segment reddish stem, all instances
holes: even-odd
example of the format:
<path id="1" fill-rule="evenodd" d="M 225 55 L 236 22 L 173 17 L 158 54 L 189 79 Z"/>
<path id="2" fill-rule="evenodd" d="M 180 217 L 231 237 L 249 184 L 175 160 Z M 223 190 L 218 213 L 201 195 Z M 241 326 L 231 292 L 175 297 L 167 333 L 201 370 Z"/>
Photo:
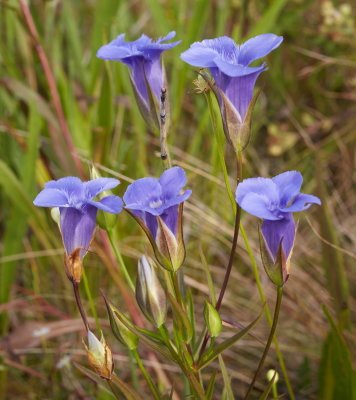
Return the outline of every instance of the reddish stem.
<path id="1" fill-rule="evenodd" d="M 44 71 L 49 87 L 52 96 L 53 104 L 57 114 L 59 123 L 69 150 L 72 156 L 74 162 L 82 178 L 86 176 L 82 165 L 79 159 L 66 121 L 58 92 L 53 74 L 46 55 L 40 43 L 38 32 L 35 25 L 29 8 L 25 0 L 19 0 L 20 6 L 24 15 L 25 19 L 31 35 L 34 42 L 34 46 L 36 50 Z"/>

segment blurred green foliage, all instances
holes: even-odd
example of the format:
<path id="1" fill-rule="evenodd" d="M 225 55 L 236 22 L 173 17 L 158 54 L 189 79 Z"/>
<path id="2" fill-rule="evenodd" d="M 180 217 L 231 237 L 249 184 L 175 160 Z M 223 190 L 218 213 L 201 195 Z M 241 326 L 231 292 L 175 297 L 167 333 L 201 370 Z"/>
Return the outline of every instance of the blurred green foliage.
<path id="1" fill-rule="evenodd" d="M 159 140 L 147 130 L 136 106 L 126 66 L 94 57 L 98 48 L 124 31 L 130 41 L 144 33 L 155 38 L 174 29 L 182 43 L 164 55 L 173 115 L 169 144 L 175 162 L 186 170 L 193 196 L 185 212 L 187 250 L 190 258 L 185 268 L 192 288 L 200 302 L 197 308 L 197 324 L 202 323 L 202 312 L 208 293 L 204 262 L 210 266 L 215 284 L 221 283 L 232 232 L 233 216 L 225 190 L 207 108 L 203 96 L 193 96 L 194 69 L 180 61 L 179 54 L 193 42 L 226 34 L 238 42 L 260 33 L 271 32 L 285 36 L 282 46 L 267 58 L 269 70 L 260 76 L 258 84 L 264 86 L 254 114 L 253 139 L 243 163 L 246 176 L 271 176 L 289 169 L 300 169 L 305 179 L 303 188 L 306 193 L 317 193 L 324 203 L 319 212 L 301 219 L 292 269 L 278 333 L 295 393 L 301 398 L 342 399 L 355 398 L 352 363 L 355 358 L 352 317 L 356 304 L 355 246 L 356 242 L 353 187 L 355 179 L 356 111 L 356 68 L 355 15 L 350 2 L 301 0 L 213 0 L 134 0 L 72 1 L 64 0 L 32 0 L 30 6 L 41 44 L 53 73 L 70 133 L 87 175 L 93 161 L 103 176 L 118 176 L 122 183 L 116 193 L 122 196 L 128 181 L 147 175 L 160 176 Z M 82 349 L 74 320 L 77 316 L 71 292 L 62 267 L 62 246 L 58 229 L 47 210 L 37 209 L 31 204 L 35 195 L 48 179 L 79 174 L 67 146 L 44 71 L 18 1 L 4 0 L 0 2 L 0 261 L 1 361 L 0 372 L 0 399 L 75 399 L 90 393 L 100 400 L 112 397 L 103 389 L 97 389 L 75 370 L 66 357 L 77 359 L 82 355 L 68 350 L 76 343 L 76 349 Z M 104 237 L 98 232 L 93 254 L 87 256 L 88 280 L 100 318 L 106 318 L 105 306 L 99 295 L 99 287 L 104 287 L 117 304 L 125 298 L 125 288 L 120 271 L 102 246 Z M 236 320 L 247 322 L 260 306 L 248 257 L 240 246 L 240 256 L 228 289 L 226 312 Z M 127 215 L 120 215 L 114 234 L 134 278 L 137 259 L 146 246 L 145 238 Z M 223 370 L 224 381 L 232 377 L 231 386 L 236 394 L 240 392 L 259 356 L 261 347 L 252 352 L 238 347 L 224 358 L 229 371 Z M 258 243 L 256 224 L 246 216 L 247 233 L 257 255 Z M 127 382 L 131 379 L 124 348 L 116 349 L 122 356 L 118 367 Z M 48 338 L 36 337 L 34 332 L 48 322 L 53 332 Z M 234 174 L 233 155 L 226 147 L 227 172 Z M 270 282 L 262 280 L 269 300 L 271 296 Z M 332 311 L 325 316 L 320 307 L 325 302 Z M 200 245 L 206 259 L 202 261 L 197 250 Z M 265 338 L 266 325 L 256 332 Z M 286 392 L 282 382 L 278 382 L 279 393 Z M 275 354 L 271 352 L 269 362 L 275 366 Z M 332 318 L 345 320 L 338 325 Z M 65 323 L 74 328 L 65 330 Z"/>

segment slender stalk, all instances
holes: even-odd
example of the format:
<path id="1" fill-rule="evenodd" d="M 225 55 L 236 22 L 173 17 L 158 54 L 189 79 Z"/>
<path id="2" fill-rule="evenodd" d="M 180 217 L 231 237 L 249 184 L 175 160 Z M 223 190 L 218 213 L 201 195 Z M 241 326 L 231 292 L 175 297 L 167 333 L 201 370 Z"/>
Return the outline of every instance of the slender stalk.
<path id="1" fill-rule="evenodd" d="M 129 349 L 128 355 L 129 354 L 130 367 L 132 380 L 132 385 L 133 387 L 137 392 L 138 388 L 138 380 L 136 366 L 134 362 L 134 356 L 133 351 Z"/>
<path id="2" fill-rule="evenodd" d="M 277 290 L 277 296 L 274 315 L 273 322 L 268 339 L 267 343 L 257 369 L 255 373 L 252 381 L 244 398 L 244 400 L 247 400 L 249 396 L 253 389 L 256 380 L 260 372 L 265 360 L 270 348 L 276 329 L 278 321 L 279 313 L 281 305 L 283 291 L 283 287 L 278 287 Z"/>
<path id="3" fill-rule="evenodd" d="M 153 395 L 156 400 L 160 400 L 162 398 L 161 397 L 156 387 L 151 378 L 148 374 L 146 370 L 136 349 L 132 350 L 132 353 L 149 387 Z"/>
<path id="4" fill-rule="evenodd" d="M 184 303 L 181 294 L 180 290 L 179 285 L 178 279 L 177 272 L 172 272 L 171 275 L 173 283 L 175 297 L 179 304 L 184 308 Z"/>
<path id="5" fill-rule="evenodd" d="M 216 115 L 214 111 L 213 105 L 211 97 L 211 93 L 205 95 L 207 101 L 211 119 L 214 133 L 215 137 L 218 147 L 218 153 L 221 166 L 223 173 L 225 185 L 229 196 L 234 213 L 236 213 L 236 208 L 237 208 L 235 200 L 233 195 L 231 189 L 228 176 L 225 160 L 224 158 L 223 147 L 220 142 L 220 138 L 219 131 L 217 126 Z"/>
<path id="6" fill-rule="evenodd" d="M 116 399 L 121 400 L 121 396 L 118 394 L 114 384 L 113 384 L 111 380 L 108 380 L 107 382 L 110 388 Z"/>
<path id="7" fill-rule="evenodd" d="M 166 96 L 167 92 L 166 88 L 162 88 L 161 91 L 160 115 L 160 132 L 161 154 L 161 158 L 163 163 L 165 167 L 165 169 L 170 168 L 171 168 L 172 165 L 169 153 L 167 146 L 166 120 Z"/>
<path id="8" fill-rule="evenodd" d="M 243 238 L 244 242 L 252 264 L 255 279 L 258 289 L 262 303 L 266 304 L 265 311 L 266 316 L 271 327 L 273 323 L 271 314 L 265 298 L 259 275 L 257 264 L 255 260 L 250 246 L 244 229 L 241 223 L 240 226 L 240 231 Z M 274 337 L 273 340 L 280 365 L 287 389 L 291 400 L 295 400 L 295 398 L 284 361 L 283 356 L 280 350 L 278 342 L 276 337 Z"/>
<path id="9" fill-rule="evenodd" d="M 277 384 L 275 381 L 272 386 L 273 398 L 273 400 L 278 400 L 278 395 Z"/>
<path id="10" fill-rule="evenodd" d="M 24 15 L 27 26 L 34 42 L 34 46 L 36 50 L 46 77 L 52 98 L 54 107 L 58 117 L 59 124 L 61 128 L 70 153 L 77 168 L 82 177 L 85 177 L 85 173 L 82 165 L 78 157 L 71 135 L 69 128 L 66 121 L 56 84 L 51 68 L 46 55 L 40 43 L 38 32 L 33 19 L 28 5 L 25 0 L 19 0 L 20 6 Z"/>
<path id="11" fill-rule="evenodd" d="M 94 304 L 87 278 L 86 273 L 84 267 L 83 270 L 83 274 L 82 274 L 85 290 L 90 304 L 91 310 L 95 319 L 97 327 L 99 332 L 101 332 L 101 328 Z"/>
<path id="12" fill-rule="evenodd" d="M 116 257 L 120 264 L 122 270 L 129 286 L 132 291 L 135 292 L 135 286 L 127 270 L 126 266 L 119 250 L 115 241 L 113 233 L 113 230 L 109 229 L 108 228 L 107 232 L 111 245 L 114 251 Z"/>
<path id="13" fill-rule="evenodd" d="M 176 350 L 172 346 L 170 337 L 167 335 L 163 325 L 161 325 L 158 329 L 161 334 L 161 336 L 172 356 L 175 361 L 180 367 L 187 378 L 192 389 L 196 394 L 200 400 L 207 400 L 207 397 L 205 395 L 203 387 L 194 375 L 194 372 L 187 368 L 180 358 Z"/>
<path id="14" fill-rule="evenodd" d="M 223 149 L 219 139 L 219 132 L 217 128 L 216 117 L 210 96 L 206 94 L 206 97 L 208 104 L 214 132 L 218 145 L 219 157 L 224 176 L 225 184 L 235 215 L 237 211 L 237 206 L 234 198 L 231 189 L 227 173 L 227 170 L 223 153 Z M 258 268 L 242 224 L 240 221 L 240 230 L 252 264 L 255 279 L 259 292 L 262 303 L 266 303 L 266 301 L 261 283 L 259 277 Z M 283 375 L 291 400 L 296 400 L 293 391 L 287 372 L 283 357 L 279 347 L 277 339 L 274 337 L 273 341 L 275 346 L 278 358 Z M 265 312 L 270 326 L 272 326 L 272 318 L 267 303 L 266 305 Z M 208 339 L 206 335 L 204 341 Z M 204 348 L 206 346 L 205 342 Z"/>
<path id="15" fill-rule="evenodd" d="M 236 251 L 238 236 L 239 232 L 241 212 L 241 209 L 238 205 L 236 209 L 235 221 L 234 234 L 228 265 L 226 269 L 225 275 L 223 283 L 215 309 L 219 311 L 227 286 L 231 272 L 235 253 Z M 237 155 L 238 164 L 237 162 L 237 175 L 238 173 L 237 182 L 237 186 L 241 182 L 242 178 L 242 155 L 240 151 Z M 198 364 L 204 352 L 209 339 L 209 333 L 206 333 L 199 355 Z"/>
<path id="16" fill-rule="evenodd" d="M 220 293 L 216 306 L 216 309 L 219 310 L 224 296 L 230 275 L 233 263 L 235 253 L 237 245 L 240 223 L 241 212 L 241 208 L 237 205 L 235 220 L 235 224 L 233 241 L 228 264 L 225 275 L 223 284 Z M 240 152 L 237 155 L 238 161 L 238 165 L 237 167 L 238 171 L 237 186 L 242 180 L 242 156 Z"/>
<path id="17" fill-rule="evenodd" d="M 83 307 L 82 304 L 79 291 L 79 286 L 77 282 L 73 282 L 73 288 L 77 305 L 78 308 L 80 313 L 85 327 L 87 331 L 89 330 L 89 326 L 85 312 Z"/>

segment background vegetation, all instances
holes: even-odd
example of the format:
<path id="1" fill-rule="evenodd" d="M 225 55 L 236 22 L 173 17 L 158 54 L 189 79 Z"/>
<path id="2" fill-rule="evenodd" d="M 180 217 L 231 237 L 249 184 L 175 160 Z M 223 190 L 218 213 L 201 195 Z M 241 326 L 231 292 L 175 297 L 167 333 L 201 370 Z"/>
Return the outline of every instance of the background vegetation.
<path id="1" fill-rule="evenodd" d="M 185 208 L 185 231 L 188 257 L 184 269 L 187 284 L 195 296 L 197 324 L 202 324 L 202 309 L 209 292 L 199 249 L 204 253 L 217 288 L 221 286 L 232 237 L 233 215 L 223 181 L 205 98 L 193 94 L 196 73 L 178 57 L 192 42 L 227 34 L 239 42 L 260 33 L 271 32 L 285 36 L 282 45 L 267 58 L 269 70 L 260 76 L 258 84 L 264 87 L 254 115 L 253 140 L 243 161 L 245 176 L 273 176 L 286 170 L 298 169 L 304 176 L 303 192 L 317 194 L 324 203 L 301 216 L 290 278 L 286 286 L 278 330 L 278 338 L 295 394 L 300 399 L 349 399 L 354 379 L 351 362 L 355 359 L 356 262 L 354 252 L 356 241 L 353 187 L 355 180 L 356 108 L 356 57 L 355 26 L 350 3 L 312 0 L 214 0 L 174 0 L 30 1 L 30 9 L 38 34 L 31 33 L 17 0 L 0 2 L 0 200 L 1 282 L 0 399 L 41 399 L 112 398 L 110 393 L 89 381 L 71 364 L 71 360 L 85 363 L 82 324 L 76 309 L 71 287 L 63 271 L 63 250 L 59 232 L 47 209 L 36 209 L 31 202 L 47 180 L 78 174 L 65 133 L 67 127 L 87 177 L 92 161 L 103 176 L 119 177 L 121 184 L 114 194 L 123 195 L 128 182 L 146 175 L 160 176 L 161 168 L 158 138 L 147 131 L 134 100 L 126 65 L 104 62 L 94 57 L 98 48 L 124 31 L 130 41 L 145 33 L 154 38 L 174 30 L 182 44 L 164 54 L 170 85 L 173 121 L 168 140 L 175 164 L 185 168 L 193 194 Z M 98 230 L 92 251 L 86 258 L 87 279 L 103 329 L 114 351 L 120 376 L 145 391 L 145 383 L 126 352 L 111 336 L 99 288 L 104 288 L 113 302 L 138 314 L 137 308 L 103 232 Z M 248 255 L 241 239 L 234 268 L 222 309 L 223 316 L 243 325 L 253 319 L 262 304 Z M 248 337 L 226 353 L 225 360 L 236 398 L 240 398 L 252 376 L 263 348 L 255 338 Z M 122 212 L 117 221 L 116 240 L 131 274 L 135 277 L 137 259 L 147 247 L 147 240 L 133 221 Z M 174 366 L 160 362 L 141 345 L 140 352 L 147 366 L 163 387 L 173 381 L 178 391 L 183 390 Z M 254 253 L 267 302 L 273 307 L 274 289 L 264 272 L 259 258 L 256 219 L 243 214 L 243 222 Z M 40 60 L 41 48 L 47 57 L 59 95 L 58 100 Z M 264 341 L 268 333 L 268 323 L 263 319 L 253 333 Z M 232 184 L 235 170 L 230 149 L 226 147 L 226 158 Z M 279 367 L 273 346 L 267 362 L 268 367 Z M 266 377 L 262 374 L 256 387 L 266 387 Z M 90 305 L 82 286 L 84 304 L 90 315 Z M 234 328 L 225 327 L 221 337 L 229 337 Z M 284 381 L 281 377 L 278 386 L 279 393 L 285 393 Z M 217 388 L 216 398 L 223 396 Z"/>

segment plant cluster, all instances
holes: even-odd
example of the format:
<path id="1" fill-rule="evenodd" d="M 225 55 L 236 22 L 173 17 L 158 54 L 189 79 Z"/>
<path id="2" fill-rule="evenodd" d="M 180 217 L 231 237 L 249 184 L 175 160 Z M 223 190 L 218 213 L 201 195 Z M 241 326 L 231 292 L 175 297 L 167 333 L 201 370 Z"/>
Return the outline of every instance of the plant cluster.
<path id="1" fill-rule="evenodd" d="M 267 70 L 266 64 L 251 66 L 253 62 L 265 56 L 281 44 L 284 38 L 271 34 L 263 34 L 250 39 L 240 46 L 226 36 L 194 43 L 181 56 L 182 61 L 199 68 L 195 92 L 203 93 L 206 98 L 216 136 L 221 166 L 235 219 L 234 235 L 228 264 L 218 299 L 208 270 L 210 297 L 204 308 L 205 325 L 199 333 L 194 323 L 194 300 L 185 287 L 183 267 L 186 256 L 183 207 L 191 194 L 184 169 L 174 165 L 167 143 L 170 121 L 169 89 L 161 54 L 181 42 L 166 43 L 176 35 L 171 31 L 166 37 L 154 41 L 144 35 L 134 42 L 126 42 L 123 34 L 98 50 L 97 56 L 102 59 L 119 61 L 129 66 L 129 76 L 140 112 L 149 129 L 160 137 L 163 172 L 159 178 L 143 177 L 129 185 L 122 199 L 111 192 L 119 183 L 118 179 L 100 177 L 96 169 L 92 170 L 92 180 L 85 182 L 76 177 L 65 177 L 55 181 L 49 181 L 33 202 L 36 206 L 58 208 L 60 230 L 65 250 L 64 266 L 67 277 L 72 283 L 76 301 L 88 334 L 88 344 L 84 344 L 91 367 L 99 377 L 106 381 L 117 398 L 142 399 L 141 395 L 115 373 L 112 352 L 102 333 L 100 341 L 93 332 L 81 302 L 79 287 L 83 274 L 83 262 L 94 236 L 98 210 L 105 212 L 105 218 L 98 218 L 99 226 L 108 232 L 116 256 L 121 257 L 113 239 L 112 230 L 121 211 L 126 211 L 142 229 L 147 237 L 152 251 L 139 258 L 135 285 L 122 262 L 123 272 L 143 314 L 151 325 L 150 330 L 140 327 L 102 292 L 114 336 L 132 351 L 155 400 L 174 396 L 174 386 L 170 393 L 161 393 L 156 384 L 143 365 L 136 349 L 141 343 L 151 348 L 179 367 L 189 384 L 192 398 L 213 399 L 216 372 L 205 383 L 200 372 L 217 358 L 224 370 L 223 352 L 250 332 L 262 317 L 264 310 L 248 325 L 224 341 L 215 342 L 224 326 L 219 312 L 223 302 L 234 260 L 239 232 L 248 241 L 241 222 L 241 209 L 263 221 L 258 227 L 261 259 L 267 275 L 276 287 L 276 305 L 269 335 L 259 363 L 244 398 L 249 398 L 275 335 L 284 286 L 290 274 L 290 263 L 296 238 L 297 226 L 292 213 L 306 210 L 313 204 L 322 204 L 316 196 L 300 193 L 303 177 L 298 171 L 283 172 L 271 179 L 260 177 L 243 179 L 243 152 L 247 151 L 250 142 L 253 111 L 261 90 L 254 91 L 256 80 L 262 72 Z M 231 188 L 227 177 L 223 146 L 218 138 L 214 101 L 218 105 L 226 141 L 232 148 L 236 157 L 236 188 Z M 276 371 L 270 377 L 270 383 L 261 398 L 266 398 L 277 377 Z M 89 376 L 91 372 L 82 366 L 77 366 Z M 294 396 L 285 374 L 290 397 Z M 228 379 L 224 384 L 229 391 Z"/>

